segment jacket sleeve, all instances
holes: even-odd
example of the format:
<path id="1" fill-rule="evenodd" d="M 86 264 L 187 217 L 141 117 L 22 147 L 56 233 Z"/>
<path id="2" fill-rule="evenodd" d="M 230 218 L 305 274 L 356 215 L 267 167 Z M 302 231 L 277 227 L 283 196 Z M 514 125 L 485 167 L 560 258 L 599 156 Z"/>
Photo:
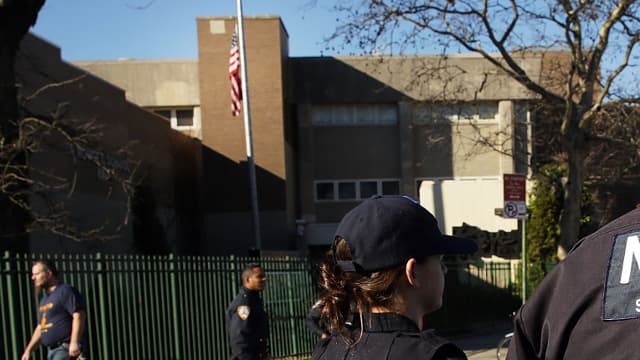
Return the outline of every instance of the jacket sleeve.
<path id="1" fill-rule="evenodd" d="M 307 328 L 313 333 L 319 336 L 326 332 L 321 326 L 320 320 L 321 310 L 319 306 L 314 305 L 311 309 L 307 315 L 305 320 Z"/>
<path id="2" fill-rule="evenodd" d="M 522 307 L 514 319 L 514 331 L 507 354 L 507 360 L 516 360 L 520 359 L 525 360 L 532 359 L 538 359 L 537 352 L 534 348 L 532 342 L 527 333 L 523 313 L 526 308 Z"/>
<path id="3" fill-rule="evenodd" d="M 255 350 L 253 345 L 251 342 L 251 335 L 249 325 L 249 320 L 242 320 L 234 309 L 229 309 L 230 312 L 229 317 L 229 325 L 228 323 L 230 344 L 233 354 L 236 356 L 235 359 L 242 360 L 257 360 L 254 354 Z"/>

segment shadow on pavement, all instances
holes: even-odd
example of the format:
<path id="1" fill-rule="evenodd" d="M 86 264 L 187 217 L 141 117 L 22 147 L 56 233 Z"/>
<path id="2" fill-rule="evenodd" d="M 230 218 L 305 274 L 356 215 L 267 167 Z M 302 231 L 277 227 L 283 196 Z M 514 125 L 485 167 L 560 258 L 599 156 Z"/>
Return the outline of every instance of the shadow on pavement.
<path id="1" fill-rule="evenodd" d="M 441 335 L 450 340 L 464 350 L 467 355 L 481 352 L 485 352 L 490 350 L 494 351 L 499 341 L 503 338 L 505 334 L 512 331 L 512 322 L 509 320 L 476 325 L 470 330 L 464 332 L 447 334 L 445 333 Z"/>

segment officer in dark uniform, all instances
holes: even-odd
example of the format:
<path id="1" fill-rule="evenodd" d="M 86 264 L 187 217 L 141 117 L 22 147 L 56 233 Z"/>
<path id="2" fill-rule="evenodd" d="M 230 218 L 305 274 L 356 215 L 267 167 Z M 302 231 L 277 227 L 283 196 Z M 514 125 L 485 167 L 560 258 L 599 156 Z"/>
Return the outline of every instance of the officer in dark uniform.
<path id="1" fill-rule="evenodd" d="M 515 328 L 507 359 L 640 359 L 640 342 L 638 338 L 640 326 L 640 210 L 636 209 L 618 218 L 578 242 L 569 253 L 567 257 L 549 273 L 517 314 L 514 322 Z"/>
<path id="2" fill-rule="evenodd" d="M 446 269 L 441 262 L 442 254 L 468 254 L 477 250 L 477 246 L 472 240 L 441 235 L 434 216 L 412 199 L 404 196 L 377 196 L 363 202 L 345 215 L 337 228 L 331 257 L 321 265 L 321 284 L 324 295 L 320 298 L 323 319 L 331 328 L 331 337 L 319 340 L 311 360 L 346 359 L 355 360 L 402 359 L 424 359 L 451 360 L 466 359 L 464 352 L 454 344 L 435 335 L 433 331 L 424 329 L 426 315 L 441 307 Z M 351 319 L 353 314 L 361 320 L 358 327 L 346 326 L 347 319 Z"/>
<path id="3" fill-rule="evenodd" d="M 242 276 L 243 285 L 240 289 L 238 294 L 228 307 L 226 316 L 232 353 L 231 360 L 249 360 L 270 359 L 268 342 L 269 334 L 269 328 L 267 315 L 264 309 L 262 301 L 260 297 L 260 292 L 264 289 L 266 282 L 266 278 L 264 270 L 258 264 L 253 264 L 244 269 Z"/>
<path id="4" fill-rule="evenodd" d="M 313 333 L 321 338 L 325 338 L 329 336 L 329 331 L 325 323 L 321 319 L 321 307 L 322 303 L 318 300 L 312 307 L 308 313 L 305 319 L 306 324 L 308 329 Z"/>

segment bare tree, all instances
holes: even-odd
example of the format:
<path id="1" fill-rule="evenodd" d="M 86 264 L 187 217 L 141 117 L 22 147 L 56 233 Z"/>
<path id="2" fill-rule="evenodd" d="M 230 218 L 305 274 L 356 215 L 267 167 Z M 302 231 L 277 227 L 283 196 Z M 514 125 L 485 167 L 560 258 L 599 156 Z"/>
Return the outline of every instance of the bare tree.
<path id="1" fill-rule="evenodd" d="M 598 216 L 601 225 L 620 215 L 621 211 L 625 211 L 634 206 L 638 206 L 637 194 L 632 190 L 637 188 L 637 182 L 640 175 L 640 109 L 634 105 L 629 106 L 608 106 L 603 109 L 594 120 L 592 133 L 590 139 L 590 151 L 585 163 L 589 173 L 588 181 L 595 185 Z"/>
<path id="2" fill-rule="evenodd" d="M 16 140 L 18 129 L 16 122 L 18 115 L 18 110 L 16 94 L 14 62 L 19 44 L 22 38 L 36 21 L 38 13 L 46 0 L 26 0 L 22 1 L 10 0 L 0 0 L 0 146 Z M 5 197 L 4 192 L 0 194 L 0 206 L 2 210 L 0 218 L 0 233 L 5 235 L 18 236 L 23 232 L 23 224 L 27 215 L 21 210 L 13 206 L 11 201 Z M 4 184 L 2 188 L 10 192 L 14 190 Z M 14 162 L 21 163 L 21 158 L 14 158 Z"/>
<path id="3" fill-rule="evenodd" d="M 592 140 L 597 137 L 594 127 L 594 121 L 603 109 L 636 102 L 638 97 L 637 86 L 630 81 L 625 82 L 639 64 L 637 45 L 640 40 L 639 2 L 632 0 L 546 0 L 438 0 L 428 1 L 406 0 L 355 0 L 342 2 L 334 8 L 339 12 L 339 24 L 330 40 L 337 40 L 348 46 L 356 46 L 368 53 L 385 54 L 441 49 L 442 53 L 469 52 L 478 54 L 538 97 L 540 101 L 560 111 L 557 131 L 568 169 L 567 181 L 564 185 L 563 208 L 561 219 L 560 253 L 578 240 L 581 215 L 580 200 L 586 175 L 586 164 Z M 531 51 L 552 55 L 562 50 L 567 58 L 557 60 L 569 66 L 557 66 L 540 78 L 522 66 L 516 57 Z"/>
<path id="4" fill-rule="evenodd" d="M 0 0 L 0 205 L 2 212 L 0 219 L 0 235 L 3 243 L 10 239 L 15 240 L 13 247 L 24 248 L 26 233 L 33 231 L 40 231 L 76 240 L 100 239 L 105 240 L 119 235 L 119 229 L 128 223 L 130 202 L 135 183 L 137 164 L 131 162 L 131 154 L 125 146 L 116 154 L 117 158 L 105 157 L 99 146 L 103 126 L 94 120 L 76 119 L 67 115 L 72 105 L 62 102 L 46 113 L 34 113 L 30 104 L 53 88 L 65 86 L 82 80 L 82 76 L 62 82 L 52 82 L 28 94 L 18 95 L 15 67 L 15 62 L 21 40 L 35 22 L 45 0 Z M 80 163 L 90 166 L 99 174 L 106 185 L 105 198 L 119 197 L 123 202 L 123 210 L 118 218 L 103 218 L 91 223 L 80 221 L 72 203 L 77 202 L 76 197 Z M 62 158 L 60 163 L 66 162 L 73 165 L 64 169 L 55 168 L 41 158 Z"/>
<path id="5" fill-rule="evenodd" d="M 35 113 L 33 109 L 42 107 L 30 105 L 45 97 L 50 89 L 72 85 L 82 80 L 87 75 L 81 75 L 75 78 L 42 86 L 29 95 L 18 97 L 19 115 L 15 121 L 17 131 L 15 138 L 2 144 L 0 148 L 0 194 L 8 199 L 10 204 L 29 216 L 23 225 L 25 232 L 39 231 L 75 240 L 107 240 L 119 236 L 120 231 L 129 221 L 133 192 L 140 179 L 137 172 L 139 162 L 134 162 L 132 152 L 128 149 L 132 144 L 121 147 L 114 153 L 101 147 L 105 125 L 93 119 L 77 118 L 71 115 L 72 105 L 68 102 L 58 102 L 47 113 Z M 92 191 L 105 199 L 121 203 L 119 214 L 104 215 L 95 219 L 81 219 L 77 204 L 84 200 L 77 199 L 78 187 L 83 185 L 82 170 L 86 173 L 95 173 L 100 180 L 98 188 Z"/>

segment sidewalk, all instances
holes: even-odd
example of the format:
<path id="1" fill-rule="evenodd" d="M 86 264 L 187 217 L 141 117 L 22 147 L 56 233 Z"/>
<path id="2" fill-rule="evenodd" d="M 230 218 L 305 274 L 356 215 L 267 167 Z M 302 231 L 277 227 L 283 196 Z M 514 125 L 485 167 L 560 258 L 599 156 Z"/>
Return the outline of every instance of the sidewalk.
<path id="1" fill-rule="evenodd" d="M 506 332 L 502 332 L 498 333 L 497 332 L 484 335 L 476 335 L 471 337 L 454 339 L 453 340 L 456 344 L 464 350 L 469 360 L 496 360 L 496 346 L 503 337 Z"/>
<path id="2" fill-rule="evenodd" d="M 494 324 L 490 326 L 480 327 L 469 333 L 446 337 L 448 338 L 457 345 L 464 350 L 469 360 L 496 360 L 496 347 L 499 341 L 503 338 L 505 334 L 511 331 L 511 321 L 498 324 Z"/>

